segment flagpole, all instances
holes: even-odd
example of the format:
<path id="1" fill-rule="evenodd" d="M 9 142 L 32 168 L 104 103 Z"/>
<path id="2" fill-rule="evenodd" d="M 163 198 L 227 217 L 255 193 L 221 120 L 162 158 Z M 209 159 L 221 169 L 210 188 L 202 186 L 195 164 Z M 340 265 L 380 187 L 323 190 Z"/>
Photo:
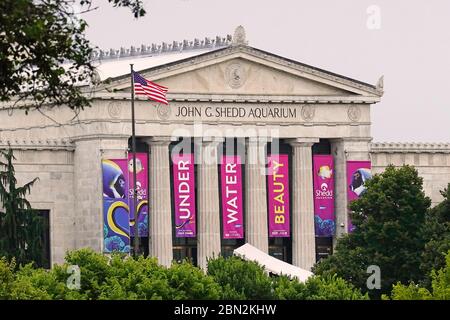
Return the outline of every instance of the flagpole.
<path id="1" fill-rule="evenodd" d="M 130 64 L 131 74 L 131 87 L 132 97 L 131 101 L 132 123 L 132 144 L 133 166 L 133 204 L 134 226 L 134 256 L 137 257 L 139 253 L 139 235 L 138 225 L 137 202 L 137 178 L 136 167 L 137 169 L 136 162 L 136 147 L 135 124 L 135 111 L 134 104 L 135 96 L 133 68 L 133 64 Z"/>

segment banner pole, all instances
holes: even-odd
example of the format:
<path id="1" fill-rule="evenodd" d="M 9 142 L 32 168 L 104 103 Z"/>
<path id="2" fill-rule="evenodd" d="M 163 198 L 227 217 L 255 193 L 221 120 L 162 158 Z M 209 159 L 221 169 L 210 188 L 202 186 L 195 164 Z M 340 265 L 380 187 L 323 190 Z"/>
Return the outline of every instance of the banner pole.
<path id="1" fill-rule="evenodd" d="M 133 206 L 134 228 L 134 255 L 136 258 L 139 254 L 139 234 L 138 225 L 137 204 L 137 178 L 136 167 L 137 169 L 136 162 L 136 147 L 135 124 L 135 113 L 134 102 L 135 98 L 134 81 L 134 77 L 133 64 L 130 64 L 131 74 L 131 87 L 132 97 L 131 101 L 132 123 L 132 145 L 133 177 Z"/>

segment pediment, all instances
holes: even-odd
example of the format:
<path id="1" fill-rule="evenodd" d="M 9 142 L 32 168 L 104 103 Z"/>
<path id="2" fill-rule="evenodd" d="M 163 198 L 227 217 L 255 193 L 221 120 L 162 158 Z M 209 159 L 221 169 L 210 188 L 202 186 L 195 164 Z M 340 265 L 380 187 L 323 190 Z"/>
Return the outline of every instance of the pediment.
<path id="1" fill-rule="evenodd" d="M 339 97 L 353 97 L 357 96 L 372 97 L 383 95 L 375 87 L 367 84 L 270 54 L 247 46 L 232 47 L 168 64 L 138 71 L 146 78 L 169 88 L 169 93 L 179 97 L 184 95 L 253 96 L 297 96 L 318 97 L 322 96 Z M 113 81 L 108 91 L 130 92 L 129 77 L 125 75 Z"/>
<path id="2" fill-rule="evenodd" d="M 320 96 L 325 95 L 333 96 L 354 94 L 348 91 L 299 76 L 248 60 L 241 58 L 237 58 L 224 62 L 218 63 L 186 72 L 164 78 L 158 79 L 158 82 L 168 87 L 172 93 L 221 94 L 260 95 L 291 95 Z"/>

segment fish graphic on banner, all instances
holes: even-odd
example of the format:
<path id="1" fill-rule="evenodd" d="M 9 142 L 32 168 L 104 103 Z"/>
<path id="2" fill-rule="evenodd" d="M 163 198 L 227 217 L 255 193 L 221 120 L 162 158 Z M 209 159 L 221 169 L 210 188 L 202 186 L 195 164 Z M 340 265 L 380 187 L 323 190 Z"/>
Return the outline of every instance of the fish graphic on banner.
<path id="1" fill-rule="evenodd" d="M 149 232 L 148 227 L 149 216 L 148 215 L 148 157 L 146 153 L 136 153 L 136 173 L 137 181 L 136 185 L 137 193 L 137 197 L 138 231 L 139 237 L 148 237 Z M 133 156 L 130 152 L 128 156 L 128 174 L 129 184 L 128 195 L 130 211 L 130 233 L 133 237 L 135 233 L 135 219 L 134 215 L 133 188 L 134 184 L 133 175 Z"/>

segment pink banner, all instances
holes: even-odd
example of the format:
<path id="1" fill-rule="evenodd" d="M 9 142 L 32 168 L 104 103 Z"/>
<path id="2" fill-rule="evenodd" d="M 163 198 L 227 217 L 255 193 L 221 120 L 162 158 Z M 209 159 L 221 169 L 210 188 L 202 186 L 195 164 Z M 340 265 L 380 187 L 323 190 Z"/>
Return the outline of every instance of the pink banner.
<path id="1" fill-rule="evenodd" d="M 371 169 L 371 161 L 347 161 L 347 184 L 348 188 L 347 191 L 347 195 L 348 203 L 360 197 L 366 191 L 365 182 L 372 178 Z M 354 227 L 349 216 L 348 221 L 348 232 L 352 232 L 354 229 Z"/>
<path id="2" fill-rule="evenodd" d="M 290 210 L 289 187 L 289 170 L 288 155 L 268 155 L 268 188 L 269 206 L 268 210 L 269 220 L 269 237 L 290 237 L 290 219 L 289 214 Z"/>
<path id="3" fill-rule="evenodd" d="M 313 170 L 314 204 L 315 226 L 315 232 L 316 236 L 327 237 L 332 237 L 335 232 L 334 201 L 334 170 L 333 157 L 330 155 L 313 155 Z"/>
<path id="4" fill-rule="evenodd" d="M 137 206 L 138 222 L 137 224 L 140 237 L 148 237 L 149 233 L 148 228 L 148 172 L 148 158 L 147 153 L 136 153 L 136 173 L 137 181 L 136 185 L 137 193 Z M 133 161 L 133 153 L 128 153 L 128 165 L 129 187 L 129 197 L 130 219 L 130 230 L 131 236 L 134 236 L 136 223 L 134 216 L 135 208 L 134 210 L 133 191 L 134 186 Z"/>
<path id="5" fill-rule="evenodd" d="M 196 213 L 195 200 L 195 185 L 194 162 L 194 154 L 184 154 L 182 155 L 173 155 L 173 174 L 174 186 L 175 208 L 176 237 L 196 237 L 196 224 L 195 217 Z"/>
<path id="6" fill-rule="evenodd" d="M 222 156 L 221 169 L 221 183 L 222 205 L 222 211 L 223 239 L 241 239 L 244 237 L 243 218 L 242 184 L 241 160 L 239 156 L 236 155 L 232 156 Z"/>

